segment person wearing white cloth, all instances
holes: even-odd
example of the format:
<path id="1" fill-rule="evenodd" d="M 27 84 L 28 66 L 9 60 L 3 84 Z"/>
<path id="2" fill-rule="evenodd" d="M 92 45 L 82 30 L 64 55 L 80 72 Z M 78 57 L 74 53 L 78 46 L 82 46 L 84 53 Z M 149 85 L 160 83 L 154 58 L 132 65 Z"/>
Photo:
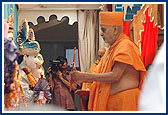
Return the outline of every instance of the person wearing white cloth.
<path id="1" fill-rule="evenodd" d="M 164 70 L 164 64 L 166 56 L 166 52 L 164 44 L 164 42 L 157 54 L 153 64 L 152 65 L 147 74 L 146 79 L 142 88 L 142 91 L 139 100 L 139 111 L 153 111 L 162 112 L 166 112 L 166 78 Z"/>

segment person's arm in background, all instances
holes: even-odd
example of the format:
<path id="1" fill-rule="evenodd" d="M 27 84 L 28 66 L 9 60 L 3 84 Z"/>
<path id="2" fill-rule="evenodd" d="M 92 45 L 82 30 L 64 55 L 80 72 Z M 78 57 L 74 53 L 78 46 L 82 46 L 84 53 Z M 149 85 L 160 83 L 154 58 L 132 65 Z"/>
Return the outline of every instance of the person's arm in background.
<path id="1" fill-rule="evenodd" d="M 49 67 L 47 71 L 47 72 L 49 75 L 49 82 L 51 89 L 51 91 L 53 91 L 54 85 L 53 80 L 53 76 L 51 72 L 51 67 Z"/>
<path id="2" fill-rule="evenodd" d="M 60 72 L 57 73 L 59 74 L 59 78 L 69 89 L 70 87 L 70 82 L 64 79 L 62 73 Z M 72 90 L 75 91 L 77 89 L 77 85 L 75 84 L 72 85 Z"/>

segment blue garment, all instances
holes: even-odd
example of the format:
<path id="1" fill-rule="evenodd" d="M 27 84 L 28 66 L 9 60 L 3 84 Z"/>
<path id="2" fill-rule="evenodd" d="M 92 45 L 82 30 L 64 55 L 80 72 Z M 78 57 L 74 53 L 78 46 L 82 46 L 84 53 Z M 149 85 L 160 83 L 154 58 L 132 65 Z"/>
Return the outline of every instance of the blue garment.
<path id="1" fill-rule="evenodd" d="M 3 92 L 8 93 L 9 93 L 12 91 L 10 90 L 9 89 L 10 84 L 14 83 L 13 82 L 13 76 L 14 78 L 13 74 L 15 71 L 15 63 L 14 63 L 17 58 L 16 54 L 15 53 L 16 48 L 13 44 L 12 45 L 10 40 L 9 42 L 9 40 L 5 38 L 4 41 L 4 80 L 5 86 L 4 90 L 6 90 Z"/>

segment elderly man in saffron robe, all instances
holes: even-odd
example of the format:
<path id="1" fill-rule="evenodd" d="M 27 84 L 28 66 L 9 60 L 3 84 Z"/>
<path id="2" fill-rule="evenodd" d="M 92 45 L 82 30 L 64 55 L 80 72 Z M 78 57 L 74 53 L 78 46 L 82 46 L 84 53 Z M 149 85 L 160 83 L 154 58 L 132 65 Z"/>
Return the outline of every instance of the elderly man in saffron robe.
<path id="1" fill-rule="evenodd" d="M 106 52 L 99 63 L 95 73 L 88 73 L 75 71 L 70 73 L 71 77 L 71 83 L 87 82 L 88 81 L 93 82 L 92 86 L 90 88 L 90 94 L 89 99 L 88 110 L 97 111 L 137 111 L 138 99 L 143 81 L 144 80 L 146 71 L 138 48 L 133 41 L 129 40 L 131 39 L 124 34 L 123 33 L 123 28 L 122 30 L 123 22 L 123 12 L 100 12 L 99 17 L 100 15 L 100 24 L 102 32 L 101 35 L 104 40 L 109 46 Z"/>

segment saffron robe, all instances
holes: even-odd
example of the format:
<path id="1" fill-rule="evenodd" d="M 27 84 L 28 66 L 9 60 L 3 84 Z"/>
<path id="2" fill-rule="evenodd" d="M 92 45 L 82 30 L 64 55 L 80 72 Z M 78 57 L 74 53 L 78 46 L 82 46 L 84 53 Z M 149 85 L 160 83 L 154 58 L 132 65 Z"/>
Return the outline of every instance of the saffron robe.
<path id="1" fill-rule="evenodd" d="M 85 98 L 80 97 L 80 110 L 83 111 L 87 111 L 88 109 L 88 99 L 87 94 Z M 96 60 L 90 67 L 88 73 L 95 73 L 97 65 L 98 65 L 99 61 L 100 60 Z M 85 90 L 90 89 L 90 87 L 92 83 L 90 83 L 84 82 L 83 84 L 82 82 L 82 86 L 81 90 Z"/>
<path id="2" fill-rule="evenodd" d="M 107 51 L 106 51 L 104 55 L 101 59 L 96 70 L 96 73 L 102 73 L 111 72 L 114 65 L 115 61 L 131 65 L 133 67 L 138 71 L 140 71 L 140 79 L 139 88 L 143 87 L 142 86 L 143 80 L 144 82 L 146 70 L 142 61 L 142 59 L 138 48 L 134 42 L 129 39 L 126 35 L 122 33 L 112 46 L 109 46 Z M 109 96 L 111 87 L 111 83 L 99 82 L 93 82 L 90 88 L 90 94 L 89 99 L 88 110 L 99 111 L 106 111 L 109 100 Z M 122 110 L 117 110 L 120 111 Z M 126 96 L 125 98 L 127 98 Z M 128 102 L 127 104 L 129 104 Z"/>
<path id="3" fill-rule="evenodd" d="M 90 67 L 88 73 L 95 73 L 97 65 L 98 65 L 99 61 L 100 60 L 96 60 Z M 92 83 L 83 83 L 82 86 L 81 90 L 82 89 L 83 90 L 90 89 L 90 87 Z"/>
<path id="4" fill-rule="evenodd" d="M 137 111 L 138 109 L 138 102 L 140 91 L 140 89 L 138 88 L 135 88 L 131 89 L 125 90 L 121 92 L 118 92 L 118 93 L 111 95 L 113 96 L 109 96 L 107 105 L 107 109 L 105 110 L 110 111 Z"/>

